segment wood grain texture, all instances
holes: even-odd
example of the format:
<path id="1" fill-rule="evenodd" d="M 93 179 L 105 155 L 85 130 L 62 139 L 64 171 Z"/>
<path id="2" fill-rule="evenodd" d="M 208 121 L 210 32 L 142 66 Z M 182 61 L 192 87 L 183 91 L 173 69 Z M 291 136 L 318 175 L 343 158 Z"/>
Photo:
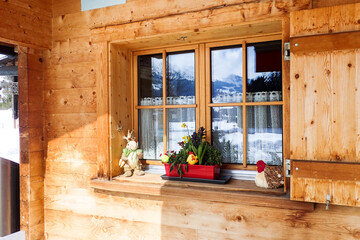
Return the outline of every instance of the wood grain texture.
<path id="1" fill-rule="evenodd" d="M 195 12 L 187 13 L 160 18 L 151 19 L 142 21 L 133 22 L 128 24 L 112 25 L 104 27 L 100 27 L 94 28 L 91 32 L 94 41 L 121 41 L 137 39 L 156 35 L 166 37 L 170 32 L 186 34 L 192 32 L 196 32 L 203 28 L 208 28 L 210 25 L 212 28 L 234 26 L 246 23 L 254 24 L 258 22 L 267 19 L 267 21 L 278 20 L 285 15 L 285 12 L 298 9 L 304 9 L 308 8 L 310 3 L 305 0 L 294 5 L 291 1 L 284 1 L 274 5 L 274 1 L 264 1 L 245 4 L 240 6 L 236 5 L 232 5 L 224 8 L 217 8 Z M 206 15 L 206 21 L 202 20 Z M 196 26 L 195 30 L 190 26 Z M 242 35 L 240 31 L 238 35 Z"/>
<path id="2" fill-rule="evenodd" d="M 358 173 L 360 170 L 360 164 L 356 163 L 344 163 L 336 162 L 314 161 L 305 161 L 293 160 L 291 167 L 292 176 L 296 178 L 307 178 L 322 179 L 333 180 L 356 181 L 360 181 L 360 177 Z"/>
<path id="3" fill-rule="evenodd" d="M 348 4 L 359 3 L 360 1 L 358 0 L 313 0 L 312 3 L 313 8 L 319 8 L 335 6 L 340 5 Z"/>
<path id="4" fill-rule="evenodd" d="M 224 0 L 197 1 L 163 0 L 146 1 L 138 0 L 128 0 L 127 4 L 84 12 L 80 12 L 80 1 L 61 0 L 53 3 L 52 38 L 52 49 L 45 53 L 45 90 L 46 107 L 45 118 L 46 134 L 48 135 L 45 172 L 45 231 L 48 239 L 128 239 L 130 235 L 135 239 L 210 239 L 215 237 L 221 239 L 319 239 L 358 239 L 360 230 L 358 225 L 360 212 L 358 208 L 331 206 L 329 211 L 324 210 L 324 205 L 318 203 L 314 212 L 246 205 L 250 198 L 241 200 L 234 197 L 238 204 L 196 199 L 196 190 L 189 193 L 190 198 L 151 195 L 142 193 L 112 193 L 101 191 L 94 191 L 90 186 L 90 179 L 97 174 L 97 160 L 102 161 L 107 154 L 104 140 L 107 132 L 106 123 L 110 126 L 109 118 L 100 119 L 105 110 L 98 107 L 98 103 L 106 104 L 106 91 L 100 92 L 107 86 L 97 87 L 105 83 L 104 47 L 99 53 L 96 44 L 105 44 L 108 40 L 121 41 L 130 48 L 151 48 L 177 42 L 177 38 L 185 33 L 190 37 L 189 42 L 213 38 L 266 34 L 282 31 L 281 26 L 282 17 L 294 10 L 311 8 L 311 1 L 262 1 L 258 6 L 258 1 Z M 299 137 L 295 150 L 306 154 L 306 146 Z M 301 132 L 305 127 L 303 118 L 291 119 L 302 126 L 291 131 Z M 291 59 L 311 69 L 313 63 L 300 63 L 301 58 Z M 69 97 L 71 106 L 64 106 L 61 100 Z M 92 103 L 88 105 L 79 99 L 81 94 Z M 300 101 L 306 92 L 300 92 L 294 97 Z M 90 98 L 91 90 L 96 91 L 96 97 Z M 332 61 L 328 61 L 321 66 L 330 66 Z M 300 114 L 305 110 L 305 106 L 300 106 Z M 359 139 L 356 152 L 360 152 Z M 102 151 L 103 156 L 98 156 L 97 151 Z M 299 81 L 296 86 L 303 86 Z M 48 95 L 52 90 L 54 95 Z"/>
<path id="5" fill-rule="evenodd" d="M 305 36 L 321 34 L 336 33 L 341 32 L 356 31 L 360 30 L 360 4 L 359 3 L 355 4 L 350 4 L 338 6 L 308 10 L 290 12 L 290 16 L 291 26 L 290 33 L 291 37 Z"/>
<path id="6" fill-rule="evenodd" d="M 210 235 L 203 232 L 209 232 L 224 239 L 228 236 L 248 239 L 301 239 L 305 236 L 310 238 L 325 237 L 329 239 L 346 239 L 357 238 L 356 234 L 359 230 L 359 209 L 331 206 L 329 211 L 325 211 L 325 205 L 318 205 L 314 212 L 274 208 L 258 207 L 239 204 L 227 204 L 219 202 L 202 201 L 170 197 L 152 197 L 145 195 L 120 194 L 116 195 L 109 195 L 99 192 L 94 192 L 83 189 L 60 188 L 48 186 L 46 200 L 46 224 L 47 234 L 50 240 L 53 234 L 67 239 L 68 231 L 72 230 L 75 237 L 80 238 L 89 231 L 97 232 L 92 238 L 112 236 L 112 227 L 116 228 L 118 221 L 122 221 L 123 225 L 141 223 L 145 226 L 141 234 L 147 233 L 159 239 L 169 239 L 167 228 L 172 227 L 183 229 L 182 231 L 195 230 L 198 235 L 189 235 L 197 239 L 205 239 Z M 75 221 L 87 221 L 84 226 L 79 226 Z M 180 235 L 175 239 L 188 239 L 186 235 Z M 63 233 L 59 231 L 62 227 L 70 230 Z M 147 230 L 148 223 L 153 226 L 153 230 Z M 101 228 L 103 232 L 96 230 L 100 226 L 109 226 Z M 136 231 L 137 227 L 133 225 L 130 229 Z M 64 222 L 57 216 L 64 216 Z M 263 231 L 258 230 L 260 225 Z"/>
<path id="7" fill-rule="evenodd" d="M 2 18 L 0 25 L 0 40 L 6 43 L 15 44 L 15 45 L 20 44 L 24 46 L 39 48 L 50 48 L 51 44 L 51 11 L 48 10 L 51 8 L 51 1 L 47 0 L 37 0 L 35 1 L 21 0 L 0 1 L 0 10 Z"/>
<path id="8" fill-rule="evenodd" d="M 343 50 L 354 49 L 360 48 L 360 32 L 347 32 L 345 33 L 340 33 L 311 36 L 291 38 L 290 43 L 291 52 L 295 54 L 301 53 L 312 52 Z"/>
<path id="9" fill-rule="evenodd" d="M 356 170 L 360 158 L 358 148 L 359 133 L 360 120 L 358 107 L 359 103 L 358 81 L 359 77 L 358 65 L 360 50 L 357 41 L 357 32 L 348 32 L 359 29 L 359 22 L 357 21 L 359 4 L 348 5 L 305 11 L 300 11 L 291 15 L 292 36 L 316 35 L 314 36 L 293 38 L 291 42 L 293 48 L 296 42 L 300 47 L 291 53 L 291 98 L 290 102 L 291 110 L 291 125 L 290 129 L 291 139 L 291 159 L 308 160 L 314 161 L 308 163 L 293 161 L 293 166 L 291 182 L 291 199 L 295 200 L 325 203 L 327 194 L 331 195 L 331 204 L 354 206 L 359 206 L 359 181 Z M 358 163 L 350 167 L 346 163 Z M 330 161 L 331 163 L 315 162 L 317 161 Z M 341 41 L 340 36 L 345 40 L 339 47 Z M 316 50 L 314 44 L 320 45 Z"/>
<path id="10" fill-rule="evenodd" d="M 291 66 L 291 131 L 291 159 L 314 160 L 330 160 L 348 162 L 358 162 L 360 158 L 357 151 L 358 127 L 357 109 L 359 94 L 357 88 L 358 73 L 356 69 L 359 50 L 347 50 L 343 51 L 325 52 L 310 53 L 312 54 L 291 55 L 294 62 Z"/>
<path id="11" fill-rule="evenodd" d="M 108 62 L 109 50 L 109 45 L 107 42 L 103 42 L 96 45 L 96 53 L 98 57 L 97 73 L 96 77 L 97 83 L 96 88 L 99 96 L 96 101 L 97 121 L 97 125 L 98 145 L 97 149 L 98 171 L 98 177 L 105 179 L 110 179 L 110 141 L 109 137 L 110 129 L 110 105 L 109 97 L 110 93 L 109 84 L 109 66 Z"/>
<path id="12" fill-rule="evenodd" d="M 110 166 L 111 178 L 119 175 L 122 171 L 119 166 L 119 161 L 121 157 L 122 151 L 126 146 L 127 142 L 123 138 L 127 133 L 128 130 L 132 130 L 132 109 L 133 107 L 131 75 L 132 64 L 131 66 L 132 58 L 132 52 L 128 49 L 119 47 L 119 46 L 112 44 L 110 51 L 110 81 L 111 91 L 109 102 L 110 100 Z"/>
<path id="13" fill-rule="evenodd" d="M 43 69 L 42 62 L 38 60 L 43 58 L 42 51 L 31 49 L 24 47 L 18 47 L 19 69 L 19 102 L 24 105 L 19 109 L 20 157 L 20 210 L 21 214 L 20 223 L 21 229 L 26 232 L 26 239 L 39 239 L 43 236 L 44 230 L 44 183 L 43 178 L 44 168 L 43 159 L 44 161 L 43 146 L 44 137 L 43 126 L 43 115 L 41 109 L 43 109 L 43 99 L 42 92 L 44 87 L 43 78 Z"/>

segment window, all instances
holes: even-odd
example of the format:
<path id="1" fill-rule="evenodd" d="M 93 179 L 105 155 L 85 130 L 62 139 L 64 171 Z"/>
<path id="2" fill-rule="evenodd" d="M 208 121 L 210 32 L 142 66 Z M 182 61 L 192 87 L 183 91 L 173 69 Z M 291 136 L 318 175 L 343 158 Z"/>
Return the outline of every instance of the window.
<path id="1" fill-rule="evenodd" d="M 214 42 L 181 47 L 134 52 L 134 73 L 135 84 L 134 101 L 134 125 L 138 133 L 140 145 L 144 152 L 144 159 L 151 160 L 159 160 L 162 152 L 169 150 L 179 150 L 178 143 L 187 132 L 180 125 L 185 122 L 189 127 L 190 133 L 199 127 L 204 126 L 208 131 L 208 138 L 222 153 L 224 163 L 231 168 L 248 169 L 255 169 L 255 165 L 258 160 L 262 160 L 271 165 L 281 165 L 283 156 L 282 127 L 283 118 L 282 105 L 282 44 L 278 36 L 262 41 L 251 39 L 247 40 Z"/>

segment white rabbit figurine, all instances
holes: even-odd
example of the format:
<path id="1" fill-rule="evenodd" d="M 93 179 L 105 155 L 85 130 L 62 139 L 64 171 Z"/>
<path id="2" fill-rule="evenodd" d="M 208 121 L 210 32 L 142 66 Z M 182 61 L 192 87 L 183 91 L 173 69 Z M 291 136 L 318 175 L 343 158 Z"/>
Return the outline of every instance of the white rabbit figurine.
<path id="1" fill-rule="evenodd" d="M 142 165 L 140 160 L 143 156 L 143 153 L 141 149 L 138 149 L 138 144 L 135 140 L 134 134 L 134 130 L 130 132 L 128 129 L 128 132 L 127 136 L 122 137 L 127 140 L 127 143 L 126 148 L 123 149 L 123 152 L 120 160 L 119 163 L 120 168 L 124 168 L 124 176 L 129 177 L 133 175 L 133 173 L 140 176 L 145 174 L 143 170 L 142 169 Z"/>

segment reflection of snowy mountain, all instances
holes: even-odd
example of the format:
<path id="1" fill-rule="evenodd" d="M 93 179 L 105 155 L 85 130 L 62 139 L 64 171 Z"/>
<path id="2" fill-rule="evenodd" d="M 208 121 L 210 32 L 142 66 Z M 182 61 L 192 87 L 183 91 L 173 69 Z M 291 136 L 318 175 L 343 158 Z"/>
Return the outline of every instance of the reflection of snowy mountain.
<path id="1" fill-rule="evenodd" d="M 194 96 L 195 94 L 195 81 L 193 76 L 186 74 L 182 72 L 176 72 L 174 71 L 169 73 L 168 77 L 170 84 L 168 84 L 168 90 L 170 94 L 168 95 L 173 96 Z M 153 95 L 148 97 L 162 97 L 162 73 L 158 72 L 152 72 L 152 93 Z"/>
<path id="2" fill-rule="evenodd" d="M 232 74 L 221 80 L 216 80 L 212 82 L 213 97 L 216 97 L 217 95 L 226 93 L 227 94 L 238 92 L 242 92 L 242 77 L 237 75 Z"/>

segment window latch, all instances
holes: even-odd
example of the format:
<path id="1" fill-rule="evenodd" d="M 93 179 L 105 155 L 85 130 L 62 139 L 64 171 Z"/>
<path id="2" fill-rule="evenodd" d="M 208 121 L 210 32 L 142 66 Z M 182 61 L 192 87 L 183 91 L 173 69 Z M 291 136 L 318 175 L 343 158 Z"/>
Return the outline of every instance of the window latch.
<path id="1" fill-rule="evenodd" d="M 330 209 L 329 208 L 329 206 L 331 199 L 331 198 L 330 194 L 327 194 L 326 201 L 326 210 Z"/>
<path id="2" fill-rule="evenodd" d="M 291 161 L 290 159 L 286 159 L 285 162 L 285 175 L 286 177 L 290 177 L 291 171 L 290 172 L 291 166 Z"/>
<path id="3" fill-rule="evenodd" d="M 285 44 L 284 42 L 284 60 L 289 61 L 290 59 L 290 42 L 286 42 Z"/>

